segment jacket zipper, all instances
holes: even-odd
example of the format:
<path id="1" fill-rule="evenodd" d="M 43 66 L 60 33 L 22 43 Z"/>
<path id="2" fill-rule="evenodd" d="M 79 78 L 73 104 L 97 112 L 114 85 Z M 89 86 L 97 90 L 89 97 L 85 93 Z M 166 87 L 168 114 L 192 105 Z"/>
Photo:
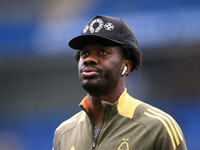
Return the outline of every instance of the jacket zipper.
<path id="1" fill-rule="evenodd" d="M 93 141 L 92 144 L 92 150 L 95 150 L 97 143 L 99 137 L 103 127 L 105 120 L 106 113 L 106 109 L 104 107 L 104 118 L 103 123 L 100 130 L 98 135 L 96 139 L 95 140 L 94 133 L 94 125 L 92 128 Z"/>
<path id="2" fill-rule="evenodd" d="M 94 136 L 94 126 L 91 118 L 89 117 L 90 118 L 90 121 L 92 126 L 91 130 L 93 130 L 91 132 L 92 133 L 92 150 L 95 150 L 95 147 L 96 147 L 96 142 L 97 140 L 96 141 Z M 89 116 L 89 115 L 88 115 Z"/>
<path id="3" fill-rule="evenodd" d="M 96 141 L 93 136 L 92 150 L 95 150 L 96 145 Z"/>
<path id="4" fill-rule="evenodd" d="M 100 130 L 98 135 L 96 139 L 95 138 L 93 134 L 93 136 L 92 149 L 93 150 L 95 150 L 99 136 L 101 131 L 103 127 L 103 124 L 105 123 L 103 123 Z M 94 128 L 93 130 L 92 134 L 94 132 Z"/>

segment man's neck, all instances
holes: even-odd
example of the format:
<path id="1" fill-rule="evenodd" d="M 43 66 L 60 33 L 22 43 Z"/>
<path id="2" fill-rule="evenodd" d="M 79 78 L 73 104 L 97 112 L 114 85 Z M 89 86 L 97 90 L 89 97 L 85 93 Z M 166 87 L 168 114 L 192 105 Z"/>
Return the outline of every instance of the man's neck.
<path id="1" fill-rule="evenodd" d="M 126 87 L 122 87 L 114 89 L 106 95 L 97 96 L 93 96 L 88 93 L 88 101 L 89 111 L 89 115 L 90 115 L 95 126 L 99 126 L 103 124 L 104 116 L 104 108 L 101 101 L 105 101 L 111 103 L 115 103 L 119 98 L 123 92 L 125 88 Z"/>

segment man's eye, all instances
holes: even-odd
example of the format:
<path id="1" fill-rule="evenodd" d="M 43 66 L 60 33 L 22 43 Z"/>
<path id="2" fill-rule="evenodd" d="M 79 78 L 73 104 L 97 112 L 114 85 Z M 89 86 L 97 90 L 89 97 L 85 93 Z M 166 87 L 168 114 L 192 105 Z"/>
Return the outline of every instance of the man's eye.
<path id="1" fill-rule="evenodd" d="M 101 50 L 100 53 L 102 55 L 107 55 L 109 53 L 105 50 Z"/>
<path id="2" fill-rule="evenodd" d="M 88 52 L 84 51 L 83 51 L 79 54 L 83 57 L 84 57 L 88 55 Z"/>

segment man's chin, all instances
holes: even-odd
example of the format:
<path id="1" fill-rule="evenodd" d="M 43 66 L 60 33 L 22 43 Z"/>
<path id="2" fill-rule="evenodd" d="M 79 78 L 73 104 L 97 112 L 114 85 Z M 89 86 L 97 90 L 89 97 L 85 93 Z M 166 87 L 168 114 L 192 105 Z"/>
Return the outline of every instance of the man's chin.
<path id="1" fill-rule="evenodd" d="M 103 84 L 95 83 L 90 83 L 86 82 L 88 83 L 82 83 L 83 90 L 84 88 L 87 92 L 88 93 L 93 96 L 97 96 L 105 94 L 106 89 L 105 86 L 101 85 Z"/>

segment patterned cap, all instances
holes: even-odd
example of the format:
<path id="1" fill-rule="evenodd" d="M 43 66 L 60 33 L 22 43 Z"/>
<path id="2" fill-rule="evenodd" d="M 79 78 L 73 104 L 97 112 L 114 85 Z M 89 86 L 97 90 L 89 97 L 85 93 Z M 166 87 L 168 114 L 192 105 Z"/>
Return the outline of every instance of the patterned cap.
<path id="1" fill-rule="evenodd" d="M 69 42 L 69 46 L 74 49 L 81 49 L 88 44 L 89 44 L 90 40 L 95 39 L 95 41 L 99 39 L 99 40 L 103 40 L 113 42 L 120 45 L 127 44 L 129 44 L 137 46 L 137 41 L 135 36 L 133 32 L 130 28 L 122 19 L 114 17 L 99 15 L 96 16 L 86 24 L 81 33 L 81 35 L 74 38 L 70 41 Z"/>

